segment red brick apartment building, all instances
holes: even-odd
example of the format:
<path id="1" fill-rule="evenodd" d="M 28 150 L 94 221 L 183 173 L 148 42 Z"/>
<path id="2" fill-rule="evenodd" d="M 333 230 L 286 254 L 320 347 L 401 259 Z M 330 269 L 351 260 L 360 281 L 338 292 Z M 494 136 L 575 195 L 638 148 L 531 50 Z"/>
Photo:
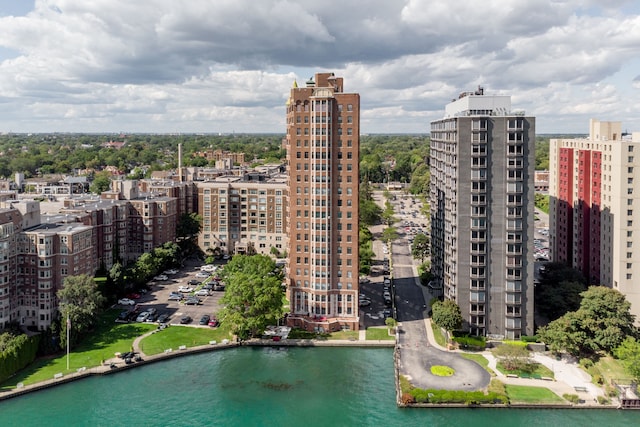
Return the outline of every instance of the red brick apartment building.
<path id="1" fill-rule="evenodd" d="M 292 307 L 288 321 L 290 325 L 320 331 L 347 329 L 358 330 L 359 226 L 359 162 L 360 98 L 358 93 L 344 93 L 343 79 L 331 73 L 318 73 L 303 86 L 293 85 L 286 106 L 287 133 L 284 142 L 287 154 L 289 199 L 288 206 L 289 262 L 287 272 L 288 296 Z"/>
<path id="2" fill-rule="evenodd" d="M 554 261 L 564 262 L 581 271 L 591 284 L 613 287 L 625 295 L 632 305 L 631 311 L 640 319 L 640 264 L 637 250 L 640 246 L 640 222 L 637 217 L 640 209 L 640 133 L 635 132 L 631 135 L 623 135 L 621 122 L 603 122 L 591 119 L 589 138 L 565 139 L 551 139 L 550 144 L 550 171 L 549 184 L 550 206 L 550 242 L 551 256 Z"/>

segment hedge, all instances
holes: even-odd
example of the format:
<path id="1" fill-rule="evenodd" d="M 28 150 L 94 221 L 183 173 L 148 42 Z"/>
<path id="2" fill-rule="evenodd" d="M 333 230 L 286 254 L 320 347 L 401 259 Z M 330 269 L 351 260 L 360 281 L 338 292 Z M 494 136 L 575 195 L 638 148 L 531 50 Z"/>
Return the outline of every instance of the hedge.
<path id="1" fill-rule="evenodd" d="M 14 374 L 28 365 L 35 359 L 39 344 L 40 335 L 29 337 L 23 334 L 13 337 L 7 344 L 4 350 L 0 355 L 0 382 L 3 382 Z"/>
<path id="2" fill-rule="evenodd" d="M 463 403 L 468 405 L 488 403 L 493 404 L 504 404 L 508 403 L 507 397 L 494 392 L 485 393 L 481 391 L 461 391 L 449 390 L 427 389 L 421 389 L 415 388 L 409 393 L 414 397 L 416 402 L 421 403 Z"/>

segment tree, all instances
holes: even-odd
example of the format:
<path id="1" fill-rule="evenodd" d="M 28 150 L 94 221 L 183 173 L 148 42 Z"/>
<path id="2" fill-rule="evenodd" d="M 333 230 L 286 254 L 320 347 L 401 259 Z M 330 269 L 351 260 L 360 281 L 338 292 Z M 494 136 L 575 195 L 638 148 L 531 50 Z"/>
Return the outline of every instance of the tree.
<path id="1" fill-rule="evenodd" d="M 361 225 L 362 224 L 369 226 L 373 225 L 379 222 L 381 217 L 382 210 L 376 202 L 372 200 L 364 200 L 360 199 L 360 208 L 359 213 Z"/>
<path id="2" fill-rule="evenodd" d="M 384 229 L 382 233 L 381 240 L 386 244 L 398 238 L 398 234 L 397 230 L 393 227 L 388 227 Z"/>
<path id="3" fill-rule="evenodd" d="M 235 255 L 222 271 L 222 278 L 226 284 L 225 293 L 221 301 L 224 307 L 220 313 L 221 321 L 230 323 L 232 331 L 242 339 L 257 335 L 262 332 L 269 323 L 274 323 L 283 316 L 283 300 L 282 275 L 276 268 L 275 262 L 269 257 L 264 255 Z"/>
<path id="4" fill-rule="evenodd" d="M 426 257 L 430 255 L 430 248 L 431 244 L 429 236 L 421 233 L 415 235 L 414 241 L 411 247 L 412 256 L 420 259 L 422 263 Z"/>
<path id="5" fill-rule="evenodd" d="M 621 362 L 629 374 L 631 374 L 636 380 L 640 380 L 640 341 L 638 341 L 633 337 L 627 337 L 621 344 L 620 346 L 615 349 L 614 354 Z"/>
<path id="6" fill-rule="evenodd" d="M 389 226 L 393 225 L 396 221 L 396 218 L 393 216 L 394 212 L 393 207 L 389 201 L 388 201 L 386 202 L 385 203 L 385 208 L 382 213 L 381 215 L 383 220 L 385 224 Z"/>
<path id="7" fill-rule="evenodd" d="M 544 271 L 541 272 L 539 283 L 535 286 L 534 293 L 535 304 L 537 312 L 550 320 L 554 320 L 568 312 L 575 311 L 579 308 L 582 299 L 581 295 L 587 288 L 586 281 L 580 271 L 570 267 L 562 263 L 546 263 Z"/>
<path id="8" fill-rule="evenodd" d="M 195 238 L 199 234 L 202 229 L 202 217 L 195 213 L 183 213 L 180 217 L 176 226 L 176 237 L 179 239 L 190 239 Z"/>
<path id="9" fill-rule="evenodd" d="M 58 291 L 59 306 L 62 319 L 61 326 L 60 337 L 61 347 L 65 348 L 67 341 L 67 317 L 71 323 L 70 337 L 70 346 L 76 344 L 81 336 L 88 331 L 94 326 L 97 316 L 101 312 L 105 299 L 100 293 L 97 285 L 92 277 L 85 275 L 66 277 L 63 283 L 63 288 Z"/>
<path id="10" fill-rule="evenodd" d="M 621 344 L 627 336 L 634 336 L 637 331 L 634 326 L 634 317 L 630 312 L 631 305 L 618 290 L 600 286 L 591 286 L 585 291 L 581 293 L 582 300 L 577 311 L 569 312 L 538 330 L 538 335 L 549 346 L 551 350 L 556 352 L 564 350 L 573 355 L 580 355 L 589 356 L 599 351 L 611 352 Z"/>
<path id="11" fill-rule="evenodd" d="M 460 308 L 454 300 L 446 300 L 444 301 L 436 301 L 432 307 L 432 319 L 438 326 L 443 328 L 448 331 L 454 331 L 460 328 L 463 321 Z"/>
<path id="12" fill-rule="evenodd" d="M 492 352 L 496 358 L 498 358 L 506 370 L 512 371 L 515 370 L 527 370 L 528 365 L 531 365 L 531 361 L 529 357 L 530 353 L 526 347 L 519 345 L 505 343 L 492 349 Z"/>
<path id="13" fill-rule="evenodd" d="M 105 171 L 94 174 L 94 178 L 90 186 L 90 190 L 92 193 L 99 194 L 110 189 L 111 185 L 111 178 L 109 173 Z"/>

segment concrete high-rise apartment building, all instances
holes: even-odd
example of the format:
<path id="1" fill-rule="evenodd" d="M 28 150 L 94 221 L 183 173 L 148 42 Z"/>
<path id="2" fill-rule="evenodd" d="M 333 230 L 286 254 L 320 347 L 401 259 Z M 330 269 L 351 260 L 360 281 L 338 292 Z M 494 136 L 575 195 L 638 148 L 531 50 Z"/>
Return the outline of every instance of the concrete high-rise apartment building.
<path id="1" fill-rule="evenodd" d="M 359 329 L 358 298 L 359 274 L 359 167 L 360 102 L 359 93 L 344 93 L 343 79 L 331 73 L 318 73 L 301 88 L 294 84 L 287 102 L 287 130 L 285 142 L 287 153 L 289 198 L 288 203 L 289 262 L 287 269 L 288 294 L 291 310 L 288 320 L 289 324 L 311 330 Z"/>
<path id="2" fill-rule="evenodd" d="M 432 235 L 432 271 L 435 275 L 434 285 L 441 288 L 445 298 L 455 300 L 460 307 L 464 321 L 463 328 L 475 335 L 516 339 L 523 335 L 532 335 L 534 327 L 533 270 L 534 168 L 535 117 L 525 117 L 524 112 L 512 110 L 510 96 L 486 96 L 482 87 L 473 92 L 464 92 L 445 107 L 445 118 L 431 122 L 431 179 L 430 192 Z"/>
<path id="3" fill-rule="evenodd" d="M 635 132 L 631 135 L 623 135 L 621 122 L 606 122 L 591 119 L 590 123 L 589 136 L 585 138 L 551 140 L 549 155 L 550 170 L 549 183 L 550 207 L 550 226 L 549 231 L 551 256 L 554 261 L 563 262 L 581 271 L 591 285 L 603 285 L 619 290 L 632 303 L 631 312 L 640 318 L 640 221 L 637 217 L 640 210 L 640 132 Z"/>

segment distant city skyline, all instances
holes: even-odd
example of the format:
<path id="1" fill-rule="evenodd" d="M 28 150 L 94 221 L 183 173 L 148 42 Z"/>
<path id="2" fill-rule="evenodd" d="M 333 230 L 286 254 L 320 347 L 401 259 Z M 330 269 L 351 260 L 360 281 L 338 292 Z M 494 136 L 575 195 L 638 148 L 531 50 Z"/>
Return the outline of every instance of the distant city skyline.
<path id="1" fill-rule="evenodd" d="M 407 0 L 401 1 L 371 0 L 364 2 L 262 0 L 258 3 L 241 0 L 233 2 L 194 0 L 185 3 L 165 0 L 128 2 L 123 0 L 80 2 L 70 0 L 0 1 L 0 132 L 171 133 L 284 133 L 285 102 L 294 81 L 301 85 L 316 72 L 335 72 L 347 81 L 346 92 L 361 93 L 361 133 L 429 133 L 429 122 L 442 118 L 442 107 L 460 92 L 475 90 L 480 84 L 488 95 L 512 95 L 513 104 L 535 117 L 538 133 L 589 133 L 585 124 L 592 118 L 621 121 L 623 131 L 640 131 L 640 4 L 630 0 L 575 0 L 542 2 L 534 0 L 446 1 Z"/>

